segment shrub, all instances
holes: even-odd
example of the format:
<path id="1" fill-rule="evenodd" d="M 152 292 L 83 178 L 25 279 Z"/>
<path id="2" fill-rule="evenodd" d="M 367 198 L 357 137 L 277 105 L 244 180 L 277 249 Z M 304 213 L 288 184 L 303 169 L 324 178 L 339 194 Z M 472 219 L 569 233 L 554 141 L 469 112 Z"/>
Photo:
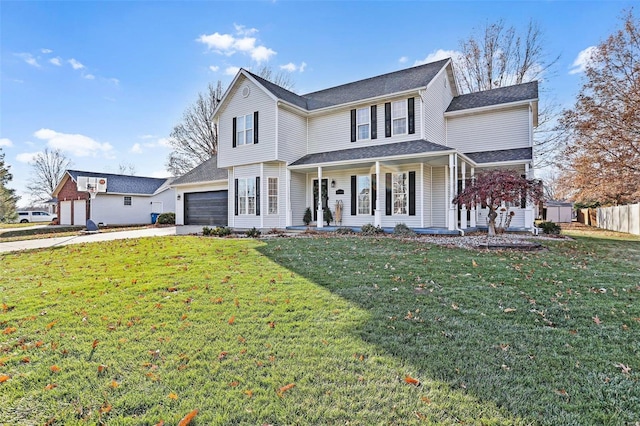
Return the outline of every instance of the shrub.
<path id="1" fill-rule="evenodd" d="M 165 225 L 171 224 L 171 225 L 175 224 L 175 213 L 171 212 L 166 212 L 168 213 L 163 213 L 158 216 L 156 224 L 160 224 Z"/>
<path id="2" fill-rule="evenodd" d="M 338 234 L 345 235 L 355 234 L 354 233 L 354 232 L 351 228 L 347 227 L 339 227 L 341 228 L 337 228 L 335 232 Z"/>
<path id="3" fill-rule="evenodd" d="M 561 231 L 561 227 L 557 224 L 551 221 L 546 221 L 538 224 L 538 227 L 542 229 L 545 234 L 559 235 Z"/>
<path id="4" fill-rule="evenodd" d="M 366 224 L 361 227 L 361 234 L 364 235 L 378 235 L 384 233 L 383 229 L 379 226 L 375 226 L 372 224 Z"/>
<path id="5" fill-rule="evenodd" d="M 212 236 L 223 237 L 227 236 L 231 234 L 231 229 L 227 227 L 224 226 L 211 228 L 205 226 L 204 228 L 203 226 L 203 235 L 206 236 Z"/>
<path id="6" fill-rule="evenodd" d="M 304 224 L 308 226 L 311 223 L 312 219 L 312 213 L 310 208 L 308 206 L 304 214 L 303 219 Z"/>
<path id="7" fill-rule="evenodd" d="M 327 209 L 324 210 L 323 214 L 323 218 L 326 223 L 327 226 L 330 226 L 330 222 L 333 221 L 333 216 L 331 210 L 327 208 Z"/>
<path id="8" fill-rule="evenodd" d="M 414 234 L 416 233 L 405 224 L 403 223 L 399 223 L 395 225 L 393 232 L 394 235 L 405 236 L 411 236 L 416 235 Z"/>
<path id="9" fill-rule="evenodd" d="M 203 235 L 204 236 L 208 236 L 212 235 L 213 228 L 208 228 L 210 227 L 205 226 L 202 231 Z"/>
<path id="10" fill-rule="evenodd" d="M 248 237 L 253 238 L 257 238 L 261 236 L 261 232 L 257 229 L 254 227 L 246 231 L 247 238 Z"/>

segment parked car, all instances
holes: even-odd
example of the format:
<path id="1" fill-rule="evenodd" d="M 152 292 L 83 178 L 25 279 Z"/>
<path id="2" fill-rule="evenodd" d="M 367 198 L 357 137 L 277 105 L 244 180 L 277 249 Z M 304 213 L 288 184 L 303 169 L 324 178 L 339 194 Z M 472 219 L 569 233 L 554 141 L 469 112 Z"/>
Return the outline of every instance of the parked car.
<path id="1" fill-rule="evenodd" d="M 18 222 L 22 223 L 35 222 L 51 222 L 57 219 L 57 216 L 52 215 L 45 211 L 18 211 Z"/>

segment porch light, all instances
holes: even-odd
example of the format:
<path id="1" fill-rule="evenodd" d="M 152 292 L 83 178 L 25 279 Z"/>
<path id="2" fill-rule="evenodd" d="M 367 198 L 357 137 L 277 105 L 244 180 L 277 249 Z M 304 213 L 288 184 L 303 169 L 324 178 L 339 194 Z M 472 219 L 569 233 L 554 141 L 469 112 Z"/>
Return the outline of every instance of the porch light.
<path id="1" fill-rule="evenodd" d="M 181 196 L 179 193 L 177 196 L 177 200 L 180 201 L 181 200 Z"/>
<path id="2" fill-rule="evenodd" d="M 331 188 L 335 188 L 336 184 L 335 179 L 332 179 L 331 184 Z"/>

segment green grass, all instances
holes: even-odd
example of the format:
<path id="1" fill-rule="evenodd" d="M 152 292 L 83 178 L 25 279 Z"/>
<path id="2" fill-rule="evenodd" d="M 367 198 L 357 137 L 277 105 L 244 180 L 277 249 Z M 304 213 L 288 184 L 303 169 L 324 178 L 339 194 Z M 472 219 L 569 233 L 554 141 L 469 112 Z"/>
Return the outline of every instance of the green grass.
<path id="1" fill-rule="evenodd" d="M 164 237 L 62 247 L 55 249 L 0 255 L 0 374 L 11 377 L 0 385 L 0 424 L 42 424 L 54 418 L 57 424 L 154 424 L 162 420 L 171 425 L 195 408 L 200 411 L 193 424 L 492 424 L 632 424 L 639 420 L 640 392 L 640 243 L 632 241 L 577 237 L 577 241 L 551 241 L 543 253 L 475 252 L 389 238 L 329 237 L 260 240 Z M 406 375 L 420 380 L 420 387 L 405 383 Z M 627 374 L 617 364 L 631 367 Z M 296 386 L 279 393 L 289 383 Z"/>
<path id="2" fill-rule="evenodd" d="M 77 235 L 81 231 L 86 229 L 86 226 L 68 225 L 70 226 L 60 225 L 32 228 L 33 224 L 19 224 L 22 225 L 29 225 L 26 230 L 18 226 L 16 230 L 11 227 L 4 229 L 0 228 L 0 243 L 5 242 L 62 237 Z M 142 229 L 148 227 L 143 225 L 123 225 L 121 226 L 112 226 L 100 228 L 100 232 L 116 232 L 126 230 Z"/>

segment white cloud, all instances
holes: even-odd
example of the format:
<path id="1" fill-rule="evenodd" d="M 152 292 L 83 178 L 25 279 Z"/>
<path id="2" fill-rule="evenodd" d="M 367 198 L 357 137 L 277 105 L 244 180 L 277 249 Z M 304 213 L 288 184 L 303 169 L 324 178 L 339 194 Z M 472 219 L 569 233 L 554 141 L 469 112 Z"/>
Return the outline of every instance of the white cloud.
<path id="1" fill-rule="evenodd" d="M 299 66 L 291 62 L 289 63 L 284 65 L 280 65 L 280 69 L 290 72 L 292 72 L 299 71 L 301 74 L 305 70 L 307 65 L 306 62 L 302 62 Z"/>
<path id="2" fill-rule="evenodd" d="M 45 48 L 42 48 L 41 51 L 43 54 L 48 54 L 53 52 L 53 50 Z"/>
<path id="3" fill-rule="evenodd" d="M 241 67 L 234 66 L 230 66 L 225 69 L 224 74 L 230 76 L 234 76 L 239 72 L 240 68 Z"/>
<path id="4" fill-rule="evenodd" d="M 87 136 L 79 134 L 70 134 L 57 132 L 53 130 L 43 128 L 34 133 L 34 136 L 42 140 L 46 140 L 49 147 L 55 149 L 59 149 L 79 157 L 85 157 L 89 156 L 94 157 L 99 153 L 109 156 L 114 147 L 111 144 L 98 142 Z"/>
<path id="5" fill-rule="evenodd" d="M 143 152 L 141 145 L 139 143 L 135 143 L 129 150 L 131 153 L 140 154 Z"/>
<path id="6" fill-rule="evenodd" d="M 597 50 L 597 46 L 589 46 L 580 52 L 574 61 L 568 74 L 576 74 L 584 72 L 591 61 L 592 55 Z"/>
<path id="7" fill-rule="evenodd" d="M 422 65 L 428 63 L 448 58 L 451 58 L 455 60 L 461 55 L 460 51 L 439 49 L 434 52 L 432 52 L 426 56 L 424 60 L 417 60 L 414 62 L 414 66 Z"/>
<path id="8" fill-rule="evenodd" d="M 139 136 L 140 139 L 150 139 L 155 138 L 155 136 L 150 134 L 147 134 Z"/>
<path id="9" fill-rule="evenodd" d="M 208 49 L 222 55 L 231 56 L 238 52 L 249 55 L 255 61 L 259 63 L 267 61 L 273 56 L 277 54 L 274 50 L 258 43 L 257 39 L 251 36 L 259 31 L 254 28 L 247 28 L 242 25 L 234 24 L 236 34 L 221 34 L 217 32 L 208 35 L 203 34 L 195 40 L 206 45 Z"/>
<path id="10" fill-rule="evenodd" d="M 171 139 L 169 138 L 159 138 L 157 142 L 158 145 L 161 146 L 169 148 L 172 148 L 171 143 Z"/>
<path id="11" fill-rule="evenodd" d="M 74 58 L 71 59 L 67 62 L 76 70 L 85 68 L 85 66 Z"/>
<path id="12" fill-rule="evenodd" d="M 13 146 L 13 144 L 11 140 L 7 138 L 0 138 L 0 147 L 9 147 Z"/>
<path id="13" fill-rule="evenodd" d="M 22 153 L 17 155 L 16 158 L 17 161 L 23 163 L 29 163 L 33 162 L 38 155 L 42 153 L 40 152 L 34 152 L 32 153 Z"/>
<path id="14" fill-rule="evenodd" d="M 406 63 L 407 62 L 409 58 L 407 56 L 403 56 L 399 58 L 398 62 L 402 64 Z"/>
<path id="15" fill-rule="evenodd" d="M 50 63 L 57 66 L 61 66 L 62 64 L 61 59 L 60 57 L 56 57 L 49 60 Z"/>
<path id="16" fill-rule="evenodd" d="M 95 76 L 92 74 L 86 74 L 82 76 L 84 77 L 83 78 L 91 80 L 95 79 Z"/>
<path id="17" fill-rule="evenodd" d="M 115 85 L 115 86 L 119 86 L 120 82 L 120 80 L 116 78 L 109 78 L 108 81 L 109 81 Z"/>
<path id="18" fill-rule="evenodd" d="M 210 66 L 209 69 L 214 72 L 217 72 L 219 70 L 219 66 Z"/>
<path id="19" fill-rule="evenodd" d="M 37 60 L 32 54 L 28 53 L 16 53 L 18 54 L 14 54 L 19 57 L 25 61 L 28 64 L 35 67 L 40 67 L 40 65 L 37 61 Z"/>

